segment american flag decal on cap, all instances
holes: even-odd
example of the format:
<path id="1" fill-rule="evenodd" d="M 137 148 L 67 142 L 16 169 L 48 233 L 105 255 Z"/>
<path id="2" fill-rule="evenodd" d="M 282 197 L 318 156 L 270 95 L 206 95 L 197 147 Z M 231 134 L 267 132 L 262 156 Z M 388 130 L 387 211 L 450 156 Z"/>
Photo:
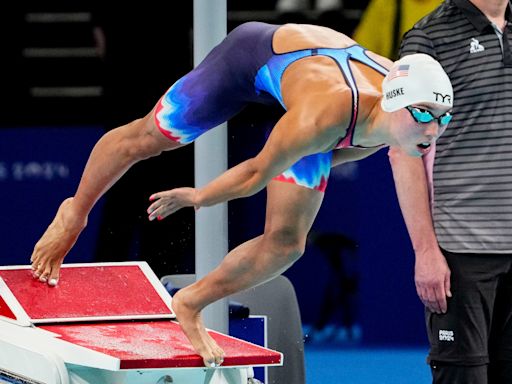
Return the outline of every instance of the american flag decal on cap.
<path id="1" fill-rule="evenodd" d="M 388 77 L 388 81 L 398 77 L 404 77 L 408 76 L 409 67 L 408 63 L 407 65 L 400 65 L 392 69 L 389 73 Z"/>

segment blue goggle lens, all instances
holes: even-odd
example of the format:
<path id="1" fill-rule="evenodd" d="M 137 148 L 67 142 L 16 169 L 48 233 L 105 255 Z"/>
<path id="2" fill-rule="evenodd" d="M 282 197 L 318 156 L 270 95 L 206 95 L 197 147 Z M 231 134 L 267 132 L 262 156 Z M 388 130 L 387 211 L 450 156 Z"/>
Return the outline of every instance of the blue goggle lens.
<path id="1" fill-rule="evenodd" d="M 453 116 L 449 113 L 447 113 L 439 117 L 439 124 L 442 125 L 446 125 L 451 121 Z"/>
<path id="2" fill-rule="evenodd" d="M 448 112 L 437 118 L 435 116 L 434 117 L 430 111 L 419 108 L 409 106 L 405 108 L 407 108 L 415 120 L 420 123 L 429 123 L 434 120 L 438 120 L 439 125 L 447 125 L 451 120 L 453 116 Z"/>

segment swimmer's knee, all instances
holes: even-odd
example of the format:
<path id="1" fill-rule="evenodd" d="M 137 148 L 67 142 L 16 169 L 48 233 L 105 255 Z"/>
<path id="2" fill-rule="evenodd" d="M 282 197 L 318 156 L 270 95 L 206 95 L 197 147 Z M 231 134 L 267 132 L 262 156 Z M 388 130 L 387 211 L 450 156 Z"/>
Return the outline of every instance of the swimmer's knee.
<path id="1" fill-rule="evenodd" d="M 160 155 L 162 152 L 174 149 L 183 145 L 183 144 L 173 141 L 163 135 L 158 129 L 151 119 L 147 116 L 143 118 L 135 120 L 128 124 L 110 132 L 116 134 L 114 131 L 119 130 L 118 138 L 116 140 L 118 153 L 125 153 L 126 156 L 136 162 Z"/>
<path id="2" fill-rule="evenodd" d="M 269 247 L 271 248 L 276 257 L 282 258 L 286 260 L 290 263 L 297 261 L 305 252 L 306 239 L 306 235 L 301 234 L 294 230 L 280 229 L 271 232 L 265 233 L 264 238 Z"/>

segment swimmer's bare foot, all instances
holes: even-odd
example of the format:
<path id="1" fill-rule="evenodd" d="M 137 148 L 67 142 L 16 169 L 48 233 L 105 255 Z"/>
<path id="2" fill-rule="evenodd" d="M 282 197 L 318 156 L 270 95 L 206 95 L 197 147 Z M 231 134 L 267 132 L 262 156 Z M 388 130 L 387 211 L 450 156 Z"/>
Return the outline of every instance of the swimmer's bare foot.
<path id="1" fill-rule="evenodd" d="M 186 288 L 179 290 L 173 297 L 172 302 L 172 308 L 176 315 L 182 329 L 192 345 L 195 351 L 201 356 L 206 367 L 218 367 L 223 363 L 224 357 L 224 352 L 207 332 L 204 326 L 200 315 L 200 311 L 192 308 L 187 300 L 187 293 Z"/>
<path id="2" fill-rule="evenodd" d="M 41 238 L 36 244 L 32 253 L 31 260 L 34 277 L 45 283 L 54 286 L 58 283 L 60 268 L 64 258 L 75 243 L 80 233 L 85 227 L 87 223 L 87 217 L 83 217 L 78 214 L 73 204 L 73 198 L 68 198 L 62 202 L 54 219 Z"/>

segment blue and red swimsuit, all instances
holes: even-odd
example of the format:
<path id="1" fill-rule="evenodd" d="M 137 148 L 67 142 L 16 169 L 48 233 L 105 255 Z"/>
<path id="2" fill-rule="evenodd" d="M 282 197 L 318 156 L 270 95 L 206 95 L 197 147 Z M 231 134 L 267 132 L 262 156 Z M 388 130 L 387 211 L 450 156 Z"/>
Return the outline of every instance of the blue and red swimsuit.
<path id="1" fill-rule="evenodd" d="M 257 22 L 250 22 L 241 25 L 232 31 L 219 45 L 214 48 L 198 66 L 171 86 L 158 103 L 156 109 L 156 123 L 163 134 L 175 141 L 185 144 L 193 141 L 202 134 L 228 120 L 239 112 L 249 103 L 262 103 L 266 104 L 278 102 L 286 109 L 281 94 L 281 78 L 287 67 L 294 62 L 303 58 L 318 55 L 332 58 L 337 64 L 352 92 L 352 115 L 345 135 L 339 142 L 335 149 L 355 147 L 352 142 L 358 111 L 359 98 L 358 89 L 348 61 L 355 60 L 369 66 L 385 76 L 388 70 L 367 56 L 363 47 L 356 45 L 341 49 L 321 48 L 300 50 L 276 55 L 272 48 L 273 35 L 280 26 Z M 320 191 L 325 191 L 331 167 L 332 151 L 305 156 L 275 179 L 292 183 Z"/>

